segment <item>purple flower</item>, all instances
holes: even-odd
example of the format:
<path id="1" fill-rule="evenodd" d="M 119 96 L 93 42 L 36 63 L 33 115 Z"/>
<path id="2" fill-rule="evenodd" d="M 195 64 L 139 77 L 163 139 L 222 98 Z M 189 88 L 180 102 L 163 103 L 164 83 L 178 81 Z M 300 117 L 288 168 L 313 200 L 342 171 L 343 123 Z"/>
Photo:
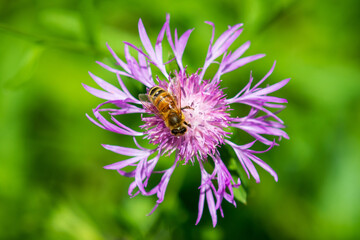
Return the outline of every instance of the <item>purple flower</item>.
<path id="1" fill-rule="evenodd" d="M 238 24 L 229 28 L 214 42 L 215 26 L 210 22 L 205 22 L 212 26 L 212 35 L 205 61 L 203 66 L 193 73 L 187 74 L 182 59 L 188 39 L 193 29 L 187 31 L 179 37 L 176 28 L 174 37 L 170 30 L 170 18 L 167 14 L 166 22 L 161 29 L 154 48 L 147 35 L 143 23 L 139 20 L 139 33 L 143 47 L 138 47 L 125 41 L 125 61 L 121 60 L 108 45 L 109 50 L 115 59 L 121 70 L 99 63 L 105 69 L 116 74 L 119 84 L 119 88 L 112 85 L 91 73 L 89 74 L 103 90 L 93 88 L 84 84 L 85 89 L 94 95 L 107 100 L 92 111 L 97 121 L 87 115 L 91 122 L 102 128 L 123 135 L 132 136 L 136 147 L 130 148 L 108 145 L 102 145 L 106 149 L 131 158 L 104 167 L 108 169 L 116 170 L 122 175 L 134 179 L 129 188 L 129 195 L 133 197 L 140 193 L 147 196 L 156 194 L 158 199 L 152 213 L 164 199 L 166 190 L 173 172 L 177 166 L 190 162 L 200 167 L 201 176 L 198 218 L 196 224 L 200 221 L 206 199 L 210 214 L 212 218 L 213 226 L 217 224 L 217 210 L 223 215 L 221 204 L 224 199 L 236 206 L 233 189 L 239 187 L 241 183 L 239 178 L 234 179 L 221 158 L 219 148 L 225 145 L 230 146 L 247 174 L 259 182 L 260 178 L 254 165 L 255 163 L 270 173 L 277 182 L 277 173 L 256 155 L 267 151 L 277 144 L 273 137 L 288 138 L 287 134 L 280 129 L 284 128 L 283 122 L 276 114 L 284 107 L 285 99 L 268 95 L 281 88 L 288 83 L 289 79 L 282 80 L 278 83 L 263 87 L 259 87 L 271 74 L 275 67 L 275 63 L 267 74 L 258 82 L 254 86 L 252 75 L 246 87 L 232 98 L 227 98 L 220 85 L 223 75 L 264 56 L 260 54 L 246 57 L 242 57 L 243 53 L 249 48 L 250 42 L 245 43 L 232 52 L 229 48 L 242 32 L 242 24 Z M 160 114 L 154 114 L 129 92 L 122 80 L 122 75 L 141 82 L 149 89 L 157 85 L 175 96 L 184 108 L 182 112 L 186 121 L 189 125 L 186 133 L 182 136 L 173 136 Z M 137 131 L 130 128 L 113 116 L 140 112 L 142 131 Z M 255 139 L 251 142 L 240 145 L 229 140 L 234 128 L 243 130 Z M 247 116 L 239 118 L 231 115 L 231 104 L 249 105 L 251 109 Z M 165 35 L 174 56 L 170 62 L 164 62 L 163 57 L 162 45 Z M 154 170 L 161 155 L 174 159 L 170 168 L 163 170 Z M 204 78 L 205 73 L 211 64 L 218 64 L 218 70 L 212 78 Z M 147 149 L 140 146 L 136 140 L 137 137 L 142 137 L 154 145 L 154 149 Z M 161 174 L 161 179 L 155 187 L 151 188 L 147 187 L 149 180 L 155 174 Z M 250 149 L 256 141 L 268 146 L 265 151 L 255 151 Z M 165 66 L 175 60 L 180 69 L 168 72 Z M 213 170 L 209 172 L 203 167 L 206 161 L 212 161 L 214 166 Z M 150 65 L 159 69 L 163 76 L 154 76 L 151 71 Z M 135 49 L 138 54 L 137 59 L 130 54 L 129 48 Z M 180 85 L 181 90 L 176 93 L 175 88 Z M 125 167 L 132 167 L 132 171 L 126 171 Z M 110 108 L 104 108 L 108 104 L 112 104 Z M 272 113 L 269 109 L 279 109 Z"/>

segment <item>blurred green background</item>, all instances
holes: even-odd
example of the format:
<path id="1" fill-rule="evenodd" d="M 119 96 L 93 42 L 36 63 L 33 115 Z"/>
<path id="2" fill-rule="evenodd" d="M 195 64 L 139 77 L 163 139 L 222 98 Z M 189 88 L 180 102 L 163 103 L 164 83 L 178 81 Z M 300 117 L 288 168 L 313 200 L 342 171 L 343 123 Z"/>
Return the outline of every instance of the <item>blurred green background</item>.
<path id="1" fill-rule="evenodd" d="M 131 1 L 50 1 L 0 0 L 0 239 L 183 239 L 353 239 L 360 238 L 360 178 L 358 173 L 360 169 L 360 80 L 359 1 L 301 1 L 287 0 L 275 1 L 257 0 L 235 1 Z M 100 144 L 128 145 L 129 139 L 101 129 L 91 123 L 84 115 L 103 101 L 86 92 L 80 83 L 96 86 L 87 72 L 91 72 L 111 82 L 116 80 L 114 75 L 103 70 L 95 61 L 114 63 L 105 46 L 106 41 L 123 57 L 123 40 L 140 45 L 137 29 L 137 21 L 141 17 L 153 42 L 165 20 L 166 13 L 170 13 L 172 31 L 176 26 L 180 32 L 195 27 L 185 51 L 185 64 L 193 71 L 202 66 L 212 31 L 203 21 L 213 21 L 216 26 L 217 36 L 229 26 L 241 22 L 245 23 L 245 31 L 236 43 L 237 47 L 248 39 L 253 43 L 247 54 L 266 53 L 267 57 L 250 64 L 224 77 L 224 87 L 229 88 L 229 96 L 233 96 L 248 80 L 250 70 L 254 70 L 255 79 L 259 80 L 270 68 L 273 61 L 277 59 L 277 68 L 267 83 L 273 83 L 288 77 L 293 79 L 275 95 L 289 99 L 288 107 L 279 115 L 286 123 L 290 140 L 283 140 L 280 146 L 261 156 L 280 176 L 277 184 L 267 172 L 259 169 L 262 183 L 256 184 L 253 179 L 246 182 L 248 193 L 247 206 L 239 203 L 237 208 L 223 202 L 225 218 L 219 217 L 217 228 L 213 229 L 206 205 L 201 223 L 195 227 L 200 179 L 199 167 L 195 164 L 177 168 L 169 184 L 165 200 L 151 217 L 146 216 L 156 202 L 156 197 L 137 196 L 131 200 L 126 191 L 131 180 L 101 167 L 124 158 L 102 148 Z M 132 85 L 133 91 L 139 91 L 138 86 Z"/>

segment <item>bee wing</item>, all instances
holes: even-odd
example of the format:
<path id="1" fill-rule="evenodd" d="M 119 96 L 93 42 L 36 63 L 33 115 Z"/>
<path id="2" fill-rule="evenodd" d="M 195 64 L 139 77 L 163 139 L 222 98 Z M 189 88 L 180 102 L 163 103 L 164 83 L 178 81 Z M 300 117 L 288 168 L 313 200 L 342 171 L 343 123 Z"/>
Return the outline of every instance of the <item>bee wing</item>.
<path id="1" fill-rule="evenodd" d="M 177 110 L 180 111 L 181 111 L 181 88 L 180 81 L 178 81 L 178 77 L 177 76 L 171 80 L 171 86 L 172 96 L 174 97 L 176 104 Z"/>
<path id="2" fill-rule="evenodd" d="M 146 94 L 139 94 L 138 96 L 140 101 L 144 107 L 145 107 L 150 111 L 155 114 L 161 117 L 157 109 L 151 102 L 148 95 Z"/>

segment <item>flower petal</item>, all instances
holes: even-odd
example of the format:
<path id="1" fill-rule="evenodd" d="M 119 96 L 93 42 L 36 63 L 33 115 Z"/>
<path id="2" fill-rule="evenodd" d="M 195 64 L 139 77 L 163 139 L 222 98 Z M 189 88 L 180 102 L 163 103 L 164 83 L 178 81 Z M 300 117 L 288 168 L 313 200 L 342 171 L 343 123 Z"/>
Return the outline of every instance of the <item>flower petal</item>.
<path id="1" fill-rule="evenodd" d="M 102 144 L 102 146 L 106 149 L 122 155 L 129 156 L 138 156 L 136 157 L 145 156 L 149 156 L 149 150 L 141 150 L 130 148 L 123 147 L 119 146 L 111 145 Z"/>
<path id="2" fill-rule="evenodd" d="M 139 161 L 140 159 L 141 161 L 142 156 L 140 157 L 136 157 L 126 160 L 125 160 L 108 165 L 104 166 L 105 169 L 110 169 L 114 170 L 121 169 L 125 167 L 133 164 Z"/>

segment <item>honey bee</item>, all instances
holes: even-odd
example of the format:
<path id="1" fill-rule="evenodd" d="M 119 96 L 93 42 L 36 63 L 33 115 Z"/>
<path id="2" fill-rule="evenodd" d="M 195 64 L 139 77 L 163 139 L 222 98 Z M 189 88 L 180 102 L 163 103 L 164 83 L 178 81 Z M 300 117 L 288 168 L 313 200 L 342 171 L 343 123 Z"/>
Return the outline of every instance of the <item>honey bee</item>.
<path id="1" fill-rule="evenodd" d="M 147 94 L 139 94 L 139 99 L 143 105 L 155 114 L 161 117 L 172 135 L 177 136 L 182 136 L 187 132 L 187 128 L 192 126 L 185 121 L 185 117 L 182 111 L 184 109 L 192 109 L 188 106 L 181 108 L 180 99 L 180 89 L 178 92 L 179 99 L 178 102 L 176 97 L 161 87 L 155 86 L 149 90 Z"/>

